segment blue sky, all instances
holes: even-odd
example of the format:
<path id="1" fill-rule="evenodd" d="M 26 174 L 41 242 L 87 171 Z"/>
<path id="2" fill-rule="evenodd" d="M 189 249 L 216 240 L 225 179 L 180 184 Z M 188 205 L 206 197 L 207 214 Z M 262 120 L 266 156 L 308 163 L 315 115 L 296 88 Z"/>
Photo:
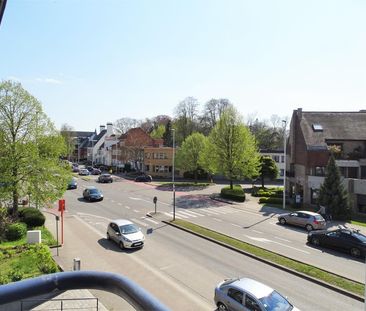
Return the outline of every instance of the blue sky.
<path id="1" fill-rule="evenodd" d="M 314 1 L 280 0 L 186 0 L 182 1 L 164 0 L 8 0 L 0 31 L 0 80 L 9 79 L 17 80 L 42 103 L 44 110 L 58 129 L 64 122 L 79 130 L 93 130 L 103 124 L 125 117 L 141 119 L 153 117 L 160 114 L 174 115 L 174 109 L 180 101 L 189 96 L 197 98 L 201 106 L 211 98 L 228 98 L 246 118 L 268 119 L 273 115 L 290 118 L 293 110 L 301 107 L 305 111 L 355 111 L 366 108 L 366 2 L 362 0 L 318 0 Z"/>

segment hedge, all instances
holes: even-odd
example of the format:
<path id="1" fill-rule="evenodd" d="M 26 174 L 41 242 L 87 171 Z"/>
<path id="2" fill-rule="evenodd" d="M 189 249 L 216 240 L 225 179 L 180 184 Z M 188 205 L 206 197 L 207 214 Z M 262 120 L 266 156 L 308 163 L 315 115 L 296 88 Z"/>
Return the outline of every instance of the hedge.
<path id="1" fill-rule="evenodd" d="M 259 203 L 277 204 L 283 204 L 283 200 L 282 198 L 272 197 L 262 197 L 259 199 Z"/>
<path id="2" fill-rule="evenodd" d="M 31 208 L 27 208 L 23 210 L 22 210 L 19 216 L 20 216 L 21 221 L 27 224 L 28 228 L 38 227 L 39 226 L 43 226 L 45 222 L 45 216 L 37 209 Z"/>
<path id="3" fill-rule="evenodd" d="M 222 198 L 230 199 L 236 201 L 240 202 L 244 202 L 245 200 L 245 194 L 243 188 L 239 185 L 233 185 L 233 189 L 230 189 L 230 186 L 225 187 L 221 189 L 221 193 L 220 194 Z"/>

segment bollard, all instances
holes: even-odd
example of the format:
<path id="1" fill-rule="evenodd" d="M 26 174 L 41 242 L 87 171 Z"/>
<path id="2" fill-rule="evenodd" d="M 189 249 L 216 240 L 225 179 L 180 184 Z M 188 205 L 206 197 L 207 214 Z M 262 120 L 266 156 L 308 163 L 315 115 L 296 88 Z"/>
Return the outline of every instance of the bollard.
<path id="1" fill-rule="evenodd" d="M 78 258 L 74 258 L 73 261 L 73 271 L 77 271 L 81 270 L 81 260 Z"/>

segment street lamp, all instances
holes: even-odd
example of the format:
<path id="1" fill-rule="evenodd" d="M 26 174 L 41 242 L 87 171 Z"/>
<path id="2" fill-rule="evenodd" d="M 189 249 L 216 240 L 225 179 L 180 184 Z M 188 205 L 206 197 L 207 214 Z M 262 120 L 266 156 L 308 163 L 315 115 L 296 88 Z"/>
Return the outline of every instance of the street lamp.
<path id="1" fill-rule="evenodd" d="M 172 175 L 173 193 L 173 222 L 175 219 L 175 181 L 174 177 L 175 171 L 175 129 L 172 129 L 173 146 L 172 161 Z"/>
<path id="2" fill-rule="evenodd" d="M 286 126 L 287 122 L 286 120 L 282 120 L 284 130 L 283 134 L 284 136 L 284 166 L 283 183 L 283 209 L 286 209 Z"/>

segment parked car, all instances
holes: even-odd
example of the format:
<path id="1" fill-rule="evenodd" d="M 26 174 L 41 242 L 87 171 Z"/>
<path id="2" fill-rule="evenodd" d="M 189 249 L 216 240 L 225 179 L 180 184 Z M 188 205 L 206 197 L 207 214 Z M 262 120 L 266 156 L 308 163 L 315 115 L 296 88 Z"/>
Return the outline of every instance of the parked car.
<path id="1" fill-rule="evenodd" d="M 234 279 L 228 279 L 218 284 L 215 289 L 214 300 L 218 311 L 228 311 L 232 310 L 239 311 L 246 311 L 250 310 L 257 311 L 296 311 L 300 311 L 295 307 L 283 296 L 275 290 L 270 287 L 255 280 L 247 278 L 238 278 Z"/>
<path id="2" fill-rule="evenodd" d="M 96 168 L 93 168 L 93 170 L 91 172 L 92 175 L 100 175 L 101 174 L 101 170 Z"/>
<path id="3" fill-rule="evenodd" d="M 79 175 L 85 176 L 90 175 L 90 172 L 86 169 L 80 169 L 79 171 Z"/>
<path id="4" fill-rule="evenodd" d="M 80 171 L 79 167 L 75 166 L 72 167 L 72 172 L 79 172 Z"/>
<path id="5" fill-rule="evenodd" d="M 103 200 L 103 194 L 97 188 L 92 186 L 88 186 L 83 192 L 83 198 L 90 201 L 99 201 Z"/>
<path id="6" fill-rule="evenodd" d="M 70 189 L 77 189 L 77 182 L 75 178 L 72 178 L 69 182 L 67 186 L 68 191 Z"/>
<path id="7" fill-rule="evenodd" d="M 137 176 L 135 179 L 136 182 L 150 182 L 152 181 L 152 177 L 149 175 L 139 175 L 141 176 Z"/>
<path id="8" fill-rule="evenodd" d="M 295 226 L 305 227 L 306 230 L 309 231 L 317 229 L 325 229 L 326 227 L 326 222 L 324 218 L 319 214 L 313 212 L 307 211 L 296 211 L 298 212 L 294 212 L 282 214 L 279 215 L 278 218 L 279 223 L 283 225 L 288 224 L 297 225 Z"/>
<path id="9" fill-rule="evenodd" d="M 142 248 L 144 245 L 145 238 L 140 228 L 135 224 L 128 220 L 122 219 L 118 219 L 113 221 L 108 225 L 107 230 L 107 239 L 113 241 L 117 243 L 121 249 L 128 248 Z"/>
<path id="10" fill-rule="evenodd" d="M 94 168 L 95 167 L 89 166 L 87 166 L 86 169 L 90 172 L 92 172 Z"/>
<path id="11" fill-rule="evenodd" d="M 103 183 L 112 183 L 113 181 L 113 179 L 111 175 L 106 173 L 105 174 L 101 174 L 98 178 L 98 182 Z"/>
<path id="12" fill-rule="evenodd" d="M 355 257 L 366 257 L 366 235 L 362 234 L 359 230 L 355 230 L 341 226 L 337 229 L 328 231 L 326 230 L 314 232 L 309 232 L 307 238 L 308 242 L 316 246 L 322 246 L 342 251 L 350 254 Z"/>

